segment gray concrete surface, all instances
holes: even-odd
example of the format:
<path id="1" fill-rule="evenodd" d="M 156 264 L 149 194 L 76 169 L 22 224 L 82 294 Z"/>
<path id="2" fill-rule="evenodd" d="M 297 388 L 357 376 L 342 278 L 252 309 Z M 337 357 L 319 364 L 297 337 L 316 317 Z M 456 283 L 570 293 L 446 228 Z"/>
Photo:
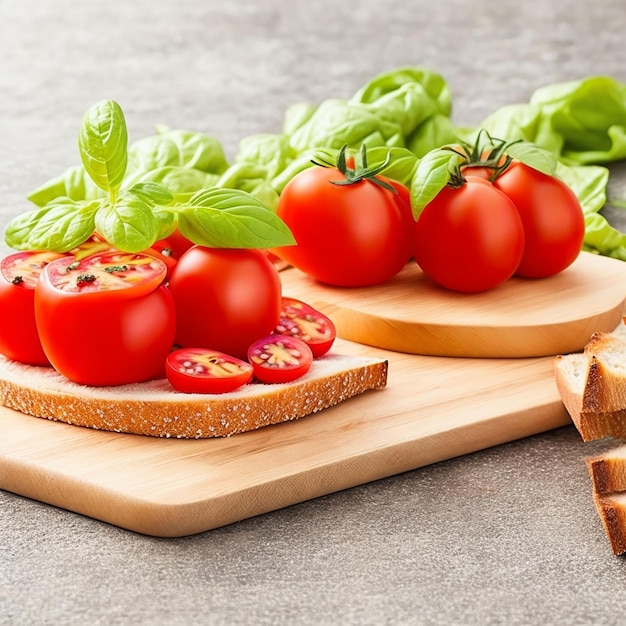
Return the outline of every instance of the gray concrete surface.
<path id="1" fill-rule="evenodd" d="M 625 559 L 613 557 L 592 503 L 583 457 L 606 444 L 583 444 L 573 427 L 568 427 L 335 494 L 193 537 L 171 540 L 148 538 L 8 493 L 0 491 L 0 624 L 461 624 L 621 624 L 626 597 Z M 73 0 L 0 0 L 0 221 L 27 208 L 26 193 L 77 160 L 76 129 L 83 112 L 100 98 L 115 98 L 124 106 L 132 139 L 151 134 L 156 123 L 204 131 L 221 139 L 231 157 L 241 136 L 278 129 L 287 105 L 350 95 L 376 73 L 406 64 L 426 66 L 442 73 L 453 89 L 455 121 L 472 125 L 503 104 L 525 101 L 541 85 L 603 73 L 626 82 L 626 9 L 623 0 L 578 0 L 424 1 L 363 0 L 351 3 L 320 1 L 109 0 L 105 3 Z"/>

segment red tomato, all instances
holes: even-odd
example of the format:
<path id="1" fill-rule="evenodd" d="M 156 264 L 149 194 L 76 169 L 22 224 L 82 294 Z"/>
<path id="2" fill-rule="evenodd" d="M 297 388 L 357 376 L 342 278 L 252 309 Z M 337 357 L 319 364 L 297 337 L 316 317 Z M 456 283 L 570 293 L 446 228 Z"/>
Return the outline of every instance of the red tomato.
<path id="1" fill-rule="evenodd" d="M 180 258 L 184 252 L 194 245 L 193 243 L 182 235 L 178 229 L 177 229 L 165 239 L 157 241 L 152 247 L 158 250 L 160 250 L 166 247 L 171 250 L 171 255 L 176 259 Z"/>
<path id="2" fill-rule="evenodd" d="M 163 240 L 154 243 L 152 247 L 145 250 L 142 253 L 161 260 L 166 265 L 167 269 L 166 280 L 170 278 L 173 270 L 177 262 L 177 258 L 174 257 L 171 246 L 167 240 Z"/>
<path id="3" fill-rule="evenodd" d="M 250 347 L 248 351 L 248 360 L 253 366 L 255 378 L 264 383 L 281 383 L 293 381 L 307 373 L 312 365 L 313 354 L 308 345 L 296 337 L 272 334 L 257 340 Z"/>
<path id="4" fill-rule="evenodd" d="M 321 282 L 337 286 L 364 286 L 382 283 L 390 279 L 402 269 L 410 257 L 410 244 L 405 211 L 399 207 L 394 193 L 366 179 L 345 185 L 334 183 L 338 181 L 345 181 L 345 177 L 337 168 L 316 166 L 300 172 L 285 187 L 278 201 L 277 214 L 288 225 L 298 245 L 277 248 L 273 251 L 281 258 Z"/>
<path id="5" fill-rule="evenodd" d="M 321 357 L 329 351 L 336 337 L 336 330 L 334 324 L 329 318 L 313 307 L 296 299 L 283 297 L 280 318 L 274 330 L 276 334 L 296 337 L 303 341 L 311 348 L 314 358 Z"/>
<path id="6" fill-rule="evenodd" d="M 141 382 L 164 375 L 164 362 L 173 344 L 175 328 L 175 312 L 171 293 L 161 284 L 167 271 L 163 262 L 145 255 L 113 252 L 90 256 L 78 262 L 70 257 L 54 261 L 45 267 L 35 288 L 35 318 L 43 349 L 53 367 L 70 380 L 84 385 L 107 386 Z"/>
<path id="7" fill-rule="evenodd" d="M 50 365 L 42 348 L 35 322 L 34 299 L 35 287 L 43 267 L 54 260 L 64 256 L 58 253 L 45 251 L 25 251 L 8 255 L 0 263 L 0 353 L 10 359 L 33 365 Z"/>
<path id="8" fill-rule="evenodd" d="M 520 214 L 525 232 L 525 244 L 524 253 L 516 273 L 521 276 L 538 278 L 553 275 L 565 269 L 575 261 L 582 248 L 585 232 L 585 225 L 583 212 L 575 193 L 561 180 L 538 171 L 520 162 L 514 162 L 493 182 L 494 186 L 506 194 L 515 204 Z"/>
<path id="9" fill-rule="evenodd" d="M 253 368 L 250 363 L 216 351 L 201 349 L 183 348 L 171 352 L 166 358 L 166 374 L 169 381 L 176 390 L 187 393 L 205 393 L 216 394 L 230 392 L 247 383 L 253 378 Z"/>
<path id="10" fill-rule="evenodd" d="M 482 178 L 468 176 L 465 183 L 458 188 L 446 187 L 427 205 L 413 227 L 413 257 L 425 274 L 435 282 L 449 289 L 464 292 L 481 292 L 495 287 L 512 276 L 518 267 L 524 248 L 524 231 L 520 215 L 512 201 L 502 192 Z"/>
<path id="11" fill-rule="evenodd" d="M 176 343 L 183 347 L 204 348 L 212 349 L 241 358 L 246 357 L 248 347 L 254 340 L 271 332 L 279 319 L 281 303 L 281 284 L 278 272 L 266 255 L 256 249 L 218 249 L 194 246 L 182 255 L 172 273 L 169 285 L 176 306 L 177 320 Z"/>

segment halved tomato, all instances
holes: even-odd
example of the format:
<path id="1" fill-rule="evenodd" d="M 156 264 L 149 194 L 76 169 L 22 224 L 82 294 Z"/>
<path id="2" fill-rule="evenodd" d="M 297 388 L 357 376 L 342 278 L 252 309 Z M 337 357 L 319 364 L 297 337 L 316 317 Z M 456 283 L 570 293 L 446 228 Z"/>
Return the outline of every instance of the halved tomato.
<path id="1" fill-rule="evenodd" d="M 166 358 L 166 375 L 170 383 L 176 390 L 186 393 L 218 394 L 232 391 L 249 382 L 253 376 L 253 366 L 249 363 L 221 352 L 200 348 L 183 348 L 172 351 Z"/>
<path id="2" fill-rule="evenodd" d="M 32 365 L 48 365 L 49 363 L 41 345 L 35 322 L 34 303 L 35 286 L 42 270 L 47 264 L 64 256 L 60 253 L 45 251 L 24 251 L 11 254 L 2 259 L 0 267 L 0 353 L 13 360 Z"/>
<path id="3" fill-rule="evenodd" d="M 297 337 L 310 347 L 314 358 L 320 357 L 327 353 L 336 338 L 336 330 L 332 321 L 325 315 L 310 305 L 294 298 L 282 297 L 280 319 L 273 332 L 277 334 Z"/>
<path id="4" fill-rule="evenodd" d="M 272 334 L 255 341 L 248 350 L 248 360 L 253 366 L 255 378 L 264 383 L 281 383 L 293 381 L 307 373 L 312 365 L 313 354 L 308 345 L 296 337 Z"/>
<path id="5" fill-rule="evenodd" d="M 166 358 L 173 346 L 176 322 L 174 303 L 170 291 L 162 284 L 167 270 L 163 262 L 146 255 L 108 252 L 78 261 L 70 257 L 53 261 L 44 268 L 35 289 L 35 321 L 43 349 L 53 367 L 68 379 L 80 384 L 95 386 L 109 386 L 136 383 L 163 376 Z"/>
<path id="6" fill-rule="evenodd" d="M 123 252 L 115 250 L 108 250 L 101 253 L 92 255 L 79 259 L 69 256 L 58 260 L 47 268 L 47 277 L 53 287 L 67 293 L 83 293 L 113 291 L 123 291 L 124 296 L 135 297 L 154 291 L 164 280 L 167 274 L 167 265 L 161 260 L 148 254 Z"/>

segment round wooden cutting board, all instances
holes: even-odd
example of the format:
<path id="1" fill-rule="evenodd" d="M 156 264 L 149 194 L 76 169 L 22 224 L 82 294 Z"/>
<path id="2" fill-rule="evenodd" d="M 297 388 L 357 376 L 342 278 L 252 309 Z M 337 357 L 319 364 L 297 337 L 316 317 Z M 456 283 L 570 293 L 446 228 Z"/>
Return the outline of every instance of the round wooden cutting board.
<path id="1" fill-rule="evenodd" d="M 337 288 L 319 284 L 298 270 L 290 268 L 281 272 L 284 295 L 301 299 L 321 310 L 334 321 L 339 336 L 351 341 L 405 353 L 438 356 L 511 358 L 557 355 L 581 350 L 594 332 L 611 332 L 622 320 L 626 290 L 626 262 L 583 252 L 572 266 L 555 276 L 543 279 L 526 279 L 514 277 L 497 288 L 480 294 L 462 294 L 441 288 L 425 277 L 417 265 L 411 261 L 391 282 L 368 288 Z"/>

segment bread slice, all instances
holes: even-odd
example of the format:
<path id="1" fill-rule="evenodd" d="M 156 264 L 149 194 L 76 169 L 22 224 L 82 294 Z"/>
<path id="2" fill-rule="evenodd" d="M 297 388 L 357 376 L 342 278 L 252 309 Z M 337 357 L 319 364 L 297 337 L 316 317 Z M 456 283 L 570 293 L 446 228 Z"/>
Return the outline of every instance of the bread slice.
<path id="1" fill-rule="evenodd" d="M 314 362 L 309 372 L 295 382 L 280 384 L 249 383 L 232 392 L 221 394 L 188 394 L 176 392 L 165 379 L 116 387 L 87 387 L 71 382 L 51 368 L 25 365 L 0 357 L 0 405 L 34 416 L 95 429 L 160 437 L 201 438 L 228 436 L 284 421 L 294 420 L 332 406 L 368 390 L 386 387 L 388 362 L 383 359 L 345 355 L 331 352 Z"/>
<path id="2" fill-rule="evenodd" d="M 619 555 L 626 552 L 626 444 L 589 457 L 585 458 L 593 486 L 593 500 L 602 522 L 614 554 Z"/>
<path id="3" fill-rule="evenodd" d="M 593 485 L 594 491 L 598 494 L 604 495 L 622 491 L 626 491 L 626 445 L 622 445 L 593 456 L 587 456 L 585 460 Z"/>
<path id="4" fill-rule="evenodd" d="M 554 363 L 555 381 L 564 405 L 583 440 L 588 441 L 610 436 L 618 439 L 626 438 L 626 339 L 622 334 L 602 333 L 595 333 L 585 347 L 584 352 L 557 356 Z"/>
<path id="5" fill-rule="evenodd" d="M 626 492 L 622 492 L 609 494 L 600 494 L 594 491 L 594 503 L 601 519 L 610 544 L 614 554 L 619 555 L 626 553 Z"/>

